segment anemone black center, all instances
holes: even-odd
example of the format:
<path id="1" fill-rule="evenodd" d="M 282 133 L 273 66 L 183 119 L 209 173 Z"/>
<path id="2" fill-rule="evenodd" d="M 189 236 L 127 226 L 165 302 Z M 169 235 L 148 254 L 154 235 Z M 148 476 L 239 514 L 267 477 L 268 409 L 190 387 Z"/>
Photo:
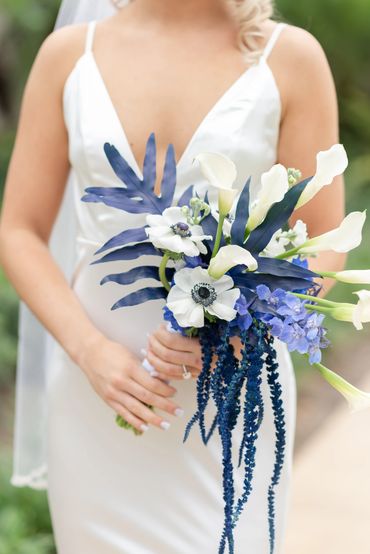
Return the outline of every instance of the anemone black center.
<path id="1" fill-rule="evenodd" d="M 188 224 L 184 222 L 178 222 L 178 223 L 171 225 L 171 229 L 172 229 L 174 233 L 182 237 L 190 237 L 191 233 L 190 228 Z"/>
<path id="2" fill-rule="evenodd" d="M 217 294 L 214 287 L 207 283 L 197 283 L 193 288 L 191 292 L 192 298 L 195 302 L 201 304 L 206 307 L 211 305 L 217 298 Z"/>

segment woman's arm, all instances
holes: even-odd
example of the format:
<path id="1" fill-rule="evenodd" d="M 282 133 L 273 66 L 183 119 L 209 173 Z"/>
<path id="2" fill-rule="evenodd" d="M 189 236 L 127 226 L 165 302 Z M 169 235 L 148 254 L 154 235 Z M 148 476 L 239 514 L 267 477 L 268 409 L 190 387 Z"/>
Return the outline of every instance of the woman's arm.
<path id="1" fill-rule="evenodd" d="M 314 175 L 316 168 L 316 154 L 321 150 L 326 150 L 339 141 L 337 98 L 332 75 L 324 51 L 316 39 L 305 30 L 290 25 L 282 33 L 276 46 L 271 53 L 268 62 L 273 70 L 282 97 L 282 118 L 279 139 L 277 161 L 287 167 L 294 167 L 301 170 L 303 178 Z M 198 340 L 179 337 L 168 332 L 163 324 L 150 338 L 148 344 L 148 358 L 152 365 L 159 371 L 161 376 L 182 379 L 181 364 L 187 365 L 195 377 L 201 370 L 201 352 Z M 337 227 L 344 217 L 344 187 L 343 176 L 335 177 L 333 184 L 325 187 L 307 204 L 295 212 L 291 219 L 291 225 L 294 225 L 297 219 L 302 219 L 307 225 L 309 236 L 315 236 Z M 344 267 L 346 255 L 329 251 L 321 253 L 317 258 L 308 259 L 311 270 L 339 271 Z M 326 294 L 335 282 L 331 279 L 324 279 L 322 294 Z"/>
<path id="2" fill-rule="evenodd" d="M 62 29 L 49 36 L 43 44 L 36 58 L 26 86 L 22 103 L 17 134 L 7 177 L 0 229 L 0 246 L 1 260 L 6 273 L 20 296 L 70 356 L 83 370 L 98 394 L 113 408 L 137 428 L 147 422 L 160 426 L 164 419 L 147 408 L 144 403 L 152 404 L 173 414 L 177 406 L 166 397 L 173 395 L 176 389 L 149 375 L 137 358 L 121 345 L 108 340 L 95 328 L 49 252 L 48 241 L 62 198 L 69 169 L 68 150 L 68 137 L 63 117 L 62 100 L 64 82 L 83 49 L 86 28 L 82 25 Z"/>

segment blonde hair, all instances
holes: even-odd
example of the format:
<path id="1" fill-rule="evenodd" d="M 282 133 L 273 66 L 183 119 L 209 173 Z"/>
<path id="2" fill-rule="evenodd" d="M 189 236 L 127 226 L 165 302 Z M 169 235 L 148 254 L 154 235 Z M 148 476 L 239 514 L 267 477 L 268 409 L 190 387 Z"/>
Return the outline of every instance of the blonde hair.
<path id="1" fill-rule="evenodd" d="M 237 40 L 238 46 L 245 56 L 247 62 L 252 64 L 258 59 L 264 48 L 259 45 L 259 38 L 263 37 L 262 28 L 263 22 L 274 15 L 274 0 L 225 0 L 227 6 L 238 27 L 238 33 Z M 132 0 L 110 0 L 118 9 Z"/>
<path id="2" fill-rule="evenodd" d="M 274 15 L 274 0 L 225 0 L 228 7 L 238 26 L 238 34 L 237 38 L 238 46 L 244 54 L 247 62 L 254 63 L 259 57 L 263 50 L 258 39 L 263 37 L 262 28 L 263 23 Z"/>

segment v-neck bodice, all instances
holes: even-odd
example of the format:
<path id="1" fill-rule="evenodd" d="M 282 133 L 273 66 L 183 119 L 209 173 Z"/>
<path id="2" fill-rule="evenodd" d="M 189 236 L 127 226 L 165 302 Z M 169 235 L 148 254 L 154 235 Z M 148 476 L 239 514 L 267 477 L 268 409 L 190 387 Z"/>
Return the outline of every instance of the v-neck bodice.
<path id="1" fill-rule="evenodd" d="M 79 230 L 79 240 L 85 244 L 97 245 L 125 227 L 144 223 L 137 221 L 138 215 L 128 214 L 123 225 L 122 213 L 102 205 L 81 203 L 80 199 L 87 186 L 119 186 L 120 182 L 111 169 L 103 151 L 104 142 L 114 144 L 138 175 L 142 174 L 131 148 L 129 141 L 93 54 L 93 39 L 96 22 L 91 22 L 88 27 L 85 51 L 77 61 L 65 83 L 63 98 L 64 116 L 69 138 L 69 156 L 74 176 L 75 201 Z M 258 61 L 244 71 L 227 89 L 211 107 L 195 130 L 177 164 L 177 186 L 174 202 L 189 184 L 205 182 L 199 169 L 191 160 L 200 151 L 216 151 L 227 155 L 235 162 L 238 172 L 236 187 L 241 189 L 248 177 L 252 176 L 252 190 L 258 189 L 261 174 L 272 166 L 276 161 L 281 111 L 281 98 L 274 76 L 266 60 L 285 23 L 278 23 Z"/>

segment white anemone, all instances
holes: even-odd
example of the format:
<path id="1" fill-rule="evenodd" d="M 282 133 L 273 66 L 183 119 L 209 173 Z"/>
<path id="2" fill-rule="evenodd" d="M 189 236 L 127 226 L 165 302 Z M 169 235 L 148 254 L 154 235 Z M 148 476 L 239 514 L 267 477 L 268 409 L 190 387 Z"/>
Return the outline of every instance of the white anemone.
<path id="1" fill-rule="evenodd" d="M 232 277 L 225 275 L 219 279 L 214 279 L 209 275 L 207 270 L 198 266 L 195 268 L 185 268 L 175 273 L 174 278 L 175 284 L 169 292 L 167 300 L 167 306 L 171 310 L 179 325 L 183 327 L 204 327 L 204 315 L 205 311 L 214 316 L 223 320 L 230 321 L 234 319 L 237 313 L 234 307 L 236 302 L 240 295 L 240 289 L 233 288 L 234 284 Z"/>
<path id="2" fill-rule="evenodd" d="M 307 228 L 305 223 L 298 219 L 293 228 L 286 231 L 279 229 L 274 233 L 269 243 L 262 253 L 263 256 L 268 257 L 275 257 L 281 255 L 286 251 L 286 247 L 290 244 L 294 247 L 297 247 L 303 244 L 307 239 Z"/>
<path id="3" fill-rule="evenodd" d="M 236 167 L 233 161 L 224 154 L 213 152 L 203 152 L 195 156 L 193 160 L 199 162 L 200 168 L 203 175 L 211 185 L 218 189 L 218 207 L 221 215 L 226 216 L 230 211 L 234 201 L 238 193 L 238 189 L 233 189 L 232 186 L 236 179 L 237 175 Z"/>
<path id="4" fill-rule="evenodd" d="M 301 207 L 314 197 L 324 186 L 331 184 L 334 178 L 344 172 L 348 164 L 348 158 L 345 150 L 342 144 L 334 144 L 331 148 L 325 151 L 320 151 L 316 157 L 317 165 L 315 174 L 306 186 L 299 199 L 296 208 Z"/>
<path id="5" fill-rule="evenodd" d="M 146 229 L 147 235 L 155 247 L 177 253 L 183 253 L 188 256 L 196 256 L 200 253 L 206 254 L 207 250 L 202 241 L 211 239 L 211 236 L 203 234 L 203 228 L 199 225 L 190 225 L 180 207 L 171 207 L 164 210 L 163 215 L 149 214 L 146 218 L 146 222 L 150 227 Z"/>

